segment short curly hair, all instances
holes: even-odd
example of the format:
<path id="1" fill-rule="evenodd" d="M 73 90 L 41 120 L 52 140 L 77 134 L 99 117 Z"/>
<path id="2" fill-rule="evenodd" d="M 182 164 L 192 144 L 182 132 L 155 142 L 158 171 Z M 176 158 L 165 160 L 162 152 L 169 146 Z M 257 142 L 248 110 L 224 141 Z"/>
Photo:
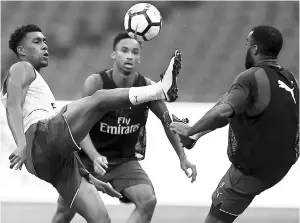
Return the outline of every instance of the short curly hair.
<path id="1" fill-rule="evenodd" d="M 118 32 L 114 38 L 113 43 L 113 50 L 117 49 L 116 48 L 116 46 L 121 40 L 126 39 L 135 39 L 131 37 L 130 37 L 128 33 L 129 32 L 123 31 L 119 32 Z M 141 47 L 141 42 L 139 41 L 138 41 L 140 45 Z"/>
<path id="2" fill-rule="evenodd" d="M 283 39 L 282 35 L 278 29 L 272 26 L 256 26 L 250 31 L 253 31 L 252 37 L 254 44 L 258 45 L 259 51 L 262 55 L 269 56 L 273 58 L 277 58 L 282 48 L 283 43 Z"/>
<path id="3" fill-rule="evenodd" d="M 19 27 L 18 26 L 12 34 L 11 34 L 9 42 L 9 47 L 18 57 L 17 48 L 19 43 L 20 43 L 27 33 L 32 32 L 42 32 L 41 28 L 38 26 L 34 24 L 29 24 Z"/>

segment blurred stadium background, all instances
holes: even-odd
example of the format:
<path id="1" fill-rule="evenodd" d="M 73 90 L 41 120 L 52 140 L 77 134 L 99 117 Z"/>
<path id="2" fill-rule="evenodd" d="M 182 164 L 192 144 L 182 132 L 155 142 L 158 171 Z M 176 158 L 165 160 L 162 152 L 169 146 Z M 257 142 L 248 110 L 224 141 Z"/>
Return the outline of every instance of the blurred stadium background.
<path id="1" fill-rule="evenodd" d="M 292 71 L 299 81 L 299 1 L 271 1 L 203 2 L 197 1 L 185 2 L 155 1 L 150 3 L 156 6 L 163 15 L 163 27 L 159 35 L 154 39 L 143 44 L 142 61 L 138 69 L 142 74 L 151 78 L 156 82 L 159 78 L 159 74 L 166 68 L 174 49 L 179 48 L 183 55 L 183 66 L 179 82 L 180 90 L 179 102 L 215 102 L 222 94 L 226 92 L 237 74 L 244 70 L 245 49 L 246 37 L 252 27 L 261 24 L 268 24 L 276 26 L 282 33 L 284 38 L 284 43 L 280 59 L 281 64 Z M 1 1 L 1 74 L 2 80 L 11 64 L 16 61 L 15 55 L 8 49 L 8 42 L 10 34 L 16 27 L 28 23 L 35 23 L 41 27 L 48 43 L 50 55 L 50 62 L 48 68 L 43 71 L 45 79 L 49 84 L 57 100 L 73 100 L 79 98 L 84 79 L 90 74 L 112 66 L 110 54 L 112 48 L 112 39 L 117 32 L 123 29 L 123 18 L 127 10 L 137 2 L 131 1 L 104 1 L 100 2 L 82 1 Z M 0 211 L 1 218 L 3 223 L 27 222 L 44 222 L 45 218 L 49 222 L 55 208 L 55 204 L 15 203 L 3 202 Z M 259 222 L 263 223 L 272 222 L 291 223 L 299 222 L 299 213 L 297 209 L 249 209 L 238 222 L 244 223 Z M 193 207 L 158 207 L 153 222 L 161 223 L 170 222 L 200 222 L 208 211 L 207 207 L 200 209 Z M 124 222 L 125 216 L 128 216 L 131 206 L 118 206 L 114 208 L 109 207 L 113 222 Z M 82 219 L 77 216 L 74 222 L 82 222 Z"/>
<path id="2" fill-rule="evenodd" d="M 199 102 L 214 102 L 226 91 L 237 74 L 244 70 L 244 62 L 246 37 L 252 27 L 261 24 L 269 24 L 274 25 L 282 32 L 284 39 L 284 44 L 280 59 L 281 63 L 299 76 L 299 2 L 248 2 L 243 1 L 235 2 L 202 2 L 198 1 L 184 2 L 151 2 L 161 11 L 163 18 L 163 27 L 160 34 L 153 40 L 143 44 L 142 61 L 139 68 L 142 74 L 158 81 L 159 75 L 166 68 L 174 49 L 179 48 L 183 54 L 183 64 L 182 75 L 179 82 L 181 91 L 180 101 Z M 117 32 L 123 29 L 123 18 L 127 10 L 136 2 L 129 1 L 91 2 L 85 1 L 69 2 L 35 1 L 9 2 L 1 1 L 1 22 L 1 70 L 2 74 L 16 59 L 12 52 L 8 48 L 8 42 L 10 34 L 16 27 L 26 23 L 36 23 L 41 27 L 48 40 L 50 55 L 50 63 L 48 68 L 43 71 L 48 82 L 58 100 L 72 100 L 80 96 L 79 90 L 82 86 L 84 79 L 90 74 L 111 67 L 110 53 L 112 49 L 112 39 Z"/>

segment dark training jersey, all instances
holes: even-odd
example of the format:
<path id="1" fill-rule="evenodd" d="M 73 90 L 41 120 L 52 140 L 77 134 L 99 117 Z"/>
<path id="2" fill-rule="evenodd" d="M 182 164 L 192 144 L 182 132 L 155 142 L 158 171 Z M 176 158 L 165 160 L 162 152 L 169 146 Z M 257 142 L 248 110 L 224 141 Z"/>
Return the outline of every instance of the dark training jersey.
<path id="1" fill-rule="evenodd" d="M 145 127 L 148 115 L 148 103 L 137 105 L 127 109 L 114 111 L 110 111 L 98 122 L 94 125 L 89 133 L 92 141 L 99 154 L 106 156 L 109 162 L 113 160 L 120 160 L 130 158 L 134 158 L 143 159 L 145 155 L 146 141 L 146 129 Z M 112 70 L 107 70 L 99 73 L 103 82 L 103 89 L 113 89 L 117 87 L 113 80 L 107 74 L 111 74 Z M 147 86 L 146 78 L 139 74 L 132 87 Z"/>
<path id="2" fill-rule="evenodd" d="M 293 74 L 286 70 L 276 63 L 265 62 L 244 72 L 237 77 L 229 92 L 225 96 L 222 102 L 231 105 L 234 110 L 234 114 L 230 121 L 229 128 L 228 151 L 227 151 L 230 161 L 245 174 L 252 175 L 257 177 L 271 185 L 276 183 L 282 179 L 291 167 L 297 160 L 299 156 L 299 88 Z"/>

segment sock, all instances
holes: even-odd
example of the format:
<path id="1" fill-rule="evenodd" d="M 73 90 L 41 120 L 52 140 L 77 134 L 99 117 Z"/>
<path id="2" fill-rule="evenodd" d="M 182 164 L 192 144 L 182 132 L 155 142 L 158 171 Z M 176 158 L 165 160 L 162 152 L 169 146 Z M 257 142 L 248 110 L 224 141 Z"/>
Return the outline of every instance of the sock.
<path id="1" fill-rule="evenodd" d="M 166 99 L 162 90 L 162 84 L 161 82 L 157 82 L 157 83 L 151 85 L 140 87 L 131 87 L 129 90 L 129 99 L 132 104 L 135 105 L 151 101 L 158 100 L 164 100 Z"/>

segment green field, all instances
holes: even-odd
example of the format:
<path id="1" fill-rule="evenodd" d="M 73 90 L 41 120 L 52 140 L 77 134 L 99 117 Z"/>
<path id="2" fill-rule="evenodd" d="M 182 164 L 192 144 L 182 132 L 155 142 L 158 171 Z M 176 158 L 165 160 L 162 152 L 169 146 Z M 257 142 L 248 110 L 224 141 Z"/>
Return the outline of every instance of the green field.
<path id="1" fill-rule="evenodd" d="M 10 203 L 6 202 L 2 204 L 1 215 L 1 223 L 50 223 L 52 215 L 56 208 L 55 204 L 43 203 Z M 167 206 L 157 206 L 152 223 L 202 223 L 208 211 L 208 207 Z M 299 209 L 290 209 L 260 208 L 249 208 L 235 223 L 299 223 Z M 112 223 L 124 223 L 133 208 L 131 205 L 108 205 L 107 208 L 112 220 Z M 80 216 L 76 215 L 72 223 L 86 222 Z"/>

